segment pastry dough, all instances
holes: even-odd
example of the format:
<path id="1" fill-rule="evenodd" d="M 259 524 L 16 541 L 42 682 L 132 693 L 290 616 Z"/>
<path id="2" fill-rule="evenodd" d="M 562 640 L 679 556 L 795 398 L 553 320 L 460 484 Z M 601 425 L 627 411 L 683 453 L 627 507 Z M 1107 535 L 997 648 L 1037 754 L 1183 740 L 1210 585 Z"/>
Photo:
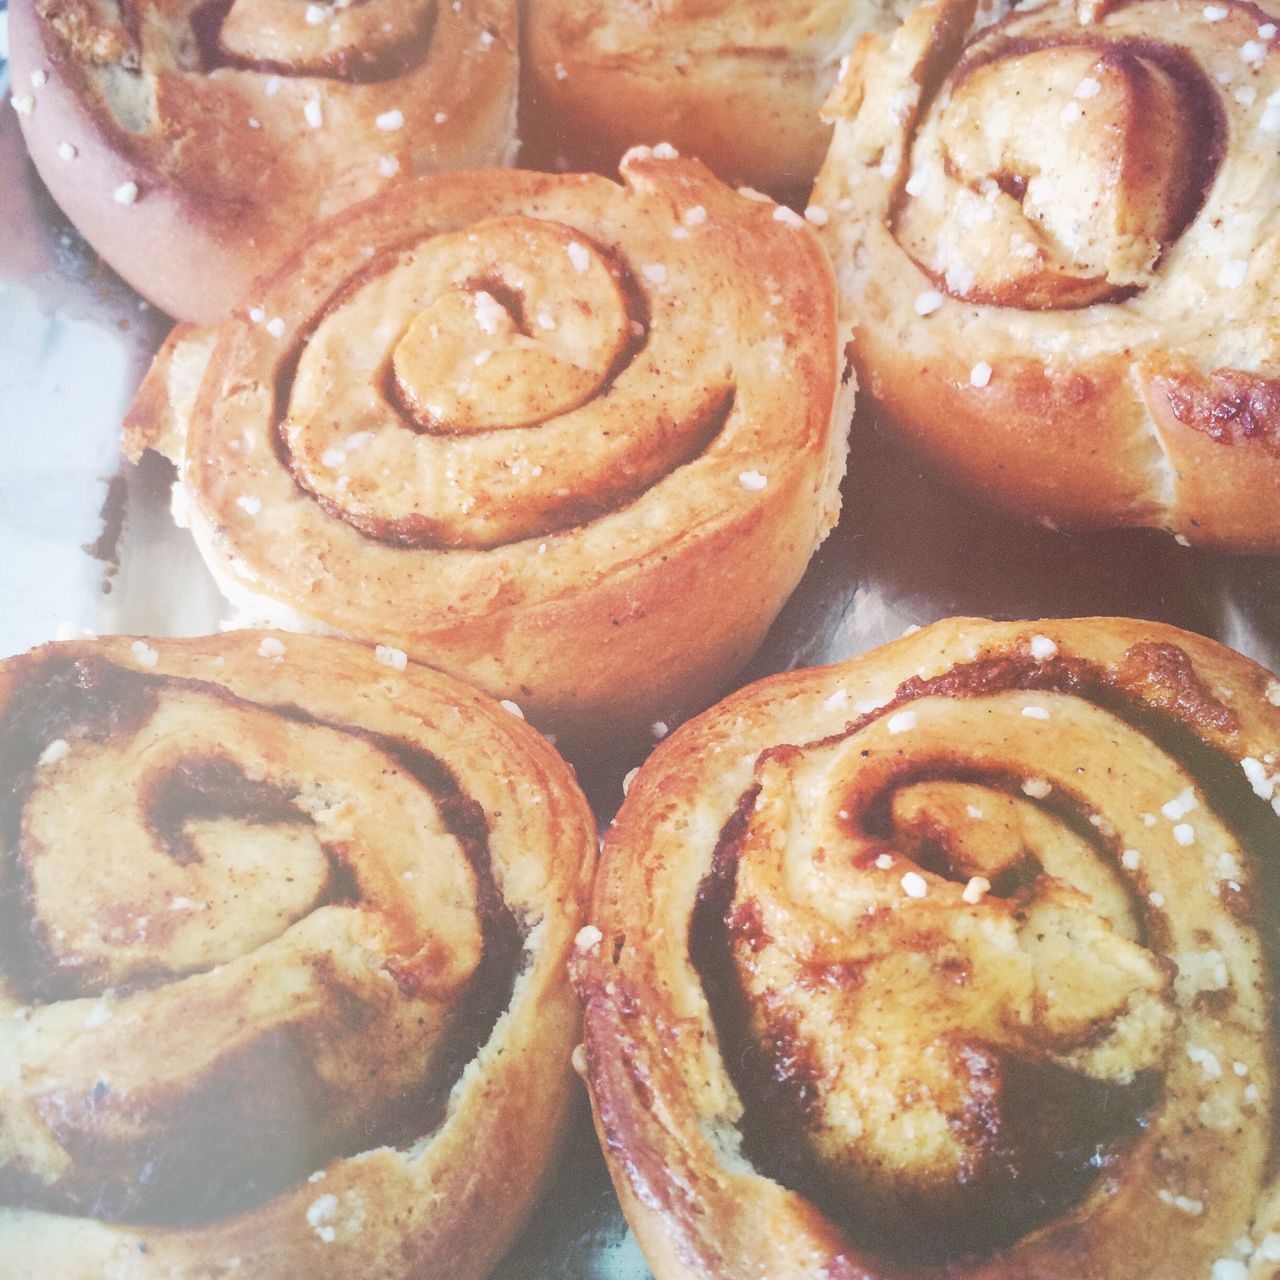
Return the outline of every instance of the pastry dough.
<path id="1" fill-rule="evenodd" d="M 749 656 L 836 518 L 853 384 L 841 382 L 830 268 L 813 233 L 787 209 L 735 195 L 697 163 L 637 149 L 623 162 L 623 180 L 492 171 L 406 185 L 334 222 L 257 289 L 220 334 L 181 439 L 194 380 L 181 331 L 157 364 L 126 424 L 129 451 L 159 446 L 179 462 L 197 545 L 244 616 L 294 628 L 339 631 L 393 645 L 511 700 L 556 734 L 625 736 L 708 703 Z"/>
<path id="2" fill-rule="evenodd" d="M 19 115 L 32 158 L 54 198 L 111 266 L 148 299 L 177 318 L 211 324 L 224 318 L 249 287 L 309 226 L 408 175 L 509 163 L 514 155 L 518 71 L 516 0 L 342 0 L 304 4 L 299 0 L 243 0 L 210 4 L 195 0 L 139 0 L 124 6 L 101 0 L 16 0 L 10 7 L 13 82 L 24 109 Z"/>
<path id="3" fill-rule="evenodd" d="M 248 632 L 194 640 L 107 639 L 50 646 L 0 665 L 5 850 L 0 999 L 0 1273 L 10 1280 L 149 1280 L 153 1277 L 485 1277 L 509 1245 L 541 1190 L 573 1092 L 569 1058 L 579 1022 L 565 963 L 580 922 L 595 851 L 594 824 L 568 769 L 538 734 L 488 698 L 398 656 L 331 639 Z"/>
<path id="4" fill-rule="evenodd" d="M 1155 526 L 1196 544 L 1243 551 L 1280 551 L 1280 305 L 1276 192 L 1280 177 L 1280 41 L 1269 13 L 1241 0 L 1208 5 L 1051 0 L 975 32 L 969 0 L 930 0 L 888 41 L 867 37 L 827 107 L 837 129 L 812 200 L 831 215 L 825 234 L 837 268 L 860 375 L 879 413 L 944 475 L 1007 510 L 1056 527 Z"/>
<path id="5" fill-rule="evenodd" d="M 829 142 L 830 130 L 819 118 L 820 104 L 836 78 L 839 64 L 865 30 L 890 30 L 912 7 L 904 0 L 670 0 L 660 4 L 614 4 L 599 0 L 524 0 L 526 82 L 530 90 L 522 127 L 535 146 L 572 164 L 611 169 L 629 145 L 667 141 L 703 160 L 726 180 L 749 183 L 779 195 L 802 196 L 811 184 Z"/>
<path id="6" fill-rule="evenodd" d="M 600 1133 L 624 1210 L 659 1277 L 1013 1280 L 1200 1280 L 1274 1275 L 1280 1224 L 1274 1179 L 1272 957 L 1264 914 L 1275 890 L 1280 803 L 1280 680 L 1222 646 L 1168 627 L 1116 618 L 1028 623 L 944 622 L 836 667 L 780 675 L 741 690 L 661 743 L 635 779 L 606 843 L 576 980 L 586 1003 L 586 1070 Z"/>

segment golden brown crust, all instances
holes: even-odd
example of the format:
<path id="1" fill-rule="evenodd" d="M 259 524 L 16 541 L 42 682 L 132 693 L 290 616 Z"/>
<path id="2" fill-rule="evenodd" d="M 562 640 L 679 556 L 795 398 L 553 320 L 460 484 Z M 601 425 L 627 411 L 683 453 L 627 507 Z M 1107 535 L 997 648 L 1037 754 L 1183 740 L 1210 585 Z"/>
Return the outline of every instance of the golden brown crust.
<path id="1" fill-rule="evenodd" d="M 1201 1280 L 1209 1275 L 1272 1276 L 1277 1226 L 1272 1114 L 1274 957 L 1260 917 L 1277 881 L 1273 855 L 1280 811 L 1280 680 L 1220 645 L 1168 627 L 1113 618 L 1027 623 L 945 622 L 833 668 L 782 674 L 742 690 L 674 733 L 642 768 L 604 845 L 586 948 L 574 960 L 586 1012 L 586 1062 L 596 1121 L 624 1207 L 657 1277 L 895 1279 L 943 1275 L 971 1280 Z"/>
<path id="2" fill-rule="evenodd" d="M 938 0 L 919 9 L 890 41 L 869 37 L 827 109 L 838 126 L 812 199 L 832 216 L 827 232 L 862 380 L 884 418 L 942 473 L 1007 511 L 1059 527 L 1155 526 L 1195 543 L 1240 551 L 1280 550 L 1280 414 L 1275 237 L 1267 230 L 1280 121 L 1280 45 L 1269 13 L 1243 0 L 1217 5 L 1126 3 L 1080 7 L 1058 0 L 974 31 L 971 0 Z"/>
<path id="3" fill-rule="evenodd" d="M 182 467 L 197 541 L 229 593 L 293 627 L 337 630 L 392 644 L 515 702 L 555 733 L 625 735 L 707 703 L 748 657 L 835 519 L 853 385 L 840 381 L 830 269 L 813 234 L 790 211 L 733 194 L 697 163 L 636 151 L 623 164 L 623 186 L 598 177 L 489 172 L 406 186 L 334 222 L 260 287 L 220 335 L 193 414 Z M 133 443 L 149 442 L 145 395 L 130 417 Z"/>
<path id="4" fill-rule="evenodd" d="M 147 298 L 177 318 L 212 324 L 225 318 L 255 277 L 272 265 L 311 224 L 410 175 L 508 163 L 513 153 L 517 68 L 515 0 L 465 0 L 459 6 L 427 0 L 379 0 L 356 6 L 279 4 L 279 0 L 239 0 L 227 10 L 189 0 L 162 0 L 129 8 L 129 22 L 94 0 L 22 0 L 10 12 L 13 78 L 27 98 L 20 118 L 31 155 L 50 192 L 107 262 Z"/>
<path id="5" fill-rule="evenodd" d="M 836 78 L 839 63 L 864 30 L 890 30 L 910 6 L 880 0 L 826 0 L 819 4 L 782 0 L 688 0 L 658 5 L 616 5 L 597 0 L 524 0 L 524 47 L 535 106 L 525 123 L 543 147 L 574 165 L 611 170 L 626 147 L 666 141 L 704 161 L 722 177 L 783 195 L 798 195 L 807 190 L 826 150 L 831 130 L 819 120 L 819 106 Z"/>
<path id="6" fill-rule="evenodd" d="M 504 709 L 450 678 L 343 641 L 245 632 L 195 640 L 108 639 L 49 646 L 0 666 L 6 845 L 0 1018 L 0 1271 L 7 1277 L 232 1277 L 488 1275 L 536 1201 L 573 1093 L 568 1058 L 579 1023 L 565 965 L 581 916 L 594 856 L 594 824 L 568 769 L 541 737 Z"/>

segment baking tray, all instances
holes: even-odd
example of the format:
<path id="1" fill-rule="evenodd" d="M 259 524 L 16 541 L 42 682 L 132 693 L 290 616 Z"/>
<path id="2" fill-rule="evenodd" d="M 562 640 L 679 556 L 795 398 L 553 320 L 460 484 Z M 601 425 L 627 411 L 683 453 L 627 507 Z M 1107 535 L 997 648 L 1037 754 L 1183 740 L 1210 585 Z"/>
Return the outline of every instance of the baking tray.
<path id="1" fill-rule="evenodd" d="M 169 465 L 149 454 L 138 467 L 122 462 L 118 446 L 119 419 L 170 323 L 107 270 L 53 204 L 27 161 L 13 111 L 0 112 L 0 183 L 4 192 L 0 258 L 0 421 L 8 457 L 0 484 L 0 655 L 82 630 L 164 636 L 215 632 L 228 614 L 187 533 L 174 527 L 168 512 Z M 867 650 L 911 628 L 956 613 L 1009 619 L 1115 613 L 1165 621 L 1221 640 L 1274 670 L 1280 667 L 1280 561 L 1262 557 L 1228 557 L 1179 546 L 1168 536 L 1147 530 L 1076 536 L 1010 523 L 947 491 L 879 433 L 863 413 L 856 422 L 840 520 L 739 683 L 782 670 L 835 661 Z M 498 1274 L 504 1280 L 643 1280 L 650 1274 L 621 1217 L 582 1100 L 547 1201 Z M 579 771 L 603 825 L 621 800 L 623 775 L 640 759 L 606 753 Z M 6 15 L 0 6 L 0 82 L 8 98 Z"/>

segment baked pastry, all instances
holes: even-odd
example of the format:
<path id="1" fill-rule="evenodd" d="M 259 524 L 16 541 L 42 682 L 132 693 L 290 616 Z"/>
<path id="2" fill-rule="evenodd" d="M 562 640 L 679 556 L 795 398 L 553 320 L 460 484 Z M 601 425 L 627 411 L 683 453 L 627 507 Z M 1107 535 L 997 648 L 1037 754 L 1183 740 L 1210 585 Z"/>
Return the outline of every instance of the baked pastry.
<path id="1" fill-rule="evenodd" d="M 831 216 L 824 234 L 835 261 L 860 376 L 879 414 L 944 475 L 1009 512 L 1062 527 L 1154 526 L 1196 544 L 1241 551 L 1280 551 L 1280 292 L 1274 223 L 1280 186 L 1280 49 L 1276 20 L 1250 2 L 1171 6 L 1156 0 L 1059 0 L 1015 10 L 997 24 L 975 32 L 968 0 L 930 0 L 888 41 L 867 37 L 826 108 L 837 128 L 812 201 Z"/>
<path id="2" fill-rule="evenodd" d="M 841 386 L 830 267 L 813 233 L 791 211 L 734 194 L 697 163 L 639 150 L 624 160 L 621 185 L 597 176 L 494 171 L 403 185 L 330 224 L 256 290 L 220 333 L 196 395 L 198 361 L 180 333 L 158 362 L 125 426 L 128 450 L 158 447 L 178 462 L 194 537 L 226 594 L 252 618 L 295 629 L 330 629 L 390 644 L 511 700 L 556 734 L 628 733 L 710 701 L 751 653 L 836 518 L 853 385 Z"/>
<path id="3" fill-rule="evenodd" d="M 225 318 L 253 281 L 316 221 L 388 186 L 402 175 L 511 163 L 514 153 L 518 68 L 516 0 L 378 0 L 295 3 L 282 0 L 138 0 L 125 6 L 89 0 L 16 0 L 9 6 L 14 100 L 32 159 L 56 201 L 108 263 L 145 297 L 176 318 L 212 324 Z"/>
<path id="4" fill-rule="evenodd" d="M 185 1277 L 485 1277 L 537 1198 L 574 1090 L 569 1061 L 579 1017 L 565 971 L 595 858 L 594 824 L 568 769 L 540 736 L 496 704 L 447 677 L 341 640 L 248 633 L 191 640 L 107 639 L 50 646 L 0 664 L 5 851 L 0 990 L 0 1270 L 7 1280 Z"/>
<path id="5" fill-rule="evenodd" d="M 602 0 L 523 0 L 525 101 L 521 129 L 533 146 L 574 166 L 611 171 L 628 146 L 666 141 L 699 158 L 728 181 L 749 183 L 779 196 L 802 195 L 810 186 L 827 147 L 831 131 L 819 118 L 819 106 L 836 79 L 839 64 L 865 30 L 891 30 L 911 7 L 909 0 L 773 0 L 668 0 L 660 4 L 612 4 Z"/>
<path id="6" fill-rule="evenodd" d="M 585 1063 L 597 1124 L 623 1206 L 657 1277 L 1011 1280 L 1271 1280 L 1280 1256 L 1274 1114 L 1273 901 L 1280 797 L 1280 680 L 1220 645 L 1169 627 L 1118 618 L 1027 623 L 943 622 L 836 667 L 782 674 L 739 691 L 665 740 L 641 769 L 605 842 L 589 925 L 574 959 L 585 1010 Z"/>

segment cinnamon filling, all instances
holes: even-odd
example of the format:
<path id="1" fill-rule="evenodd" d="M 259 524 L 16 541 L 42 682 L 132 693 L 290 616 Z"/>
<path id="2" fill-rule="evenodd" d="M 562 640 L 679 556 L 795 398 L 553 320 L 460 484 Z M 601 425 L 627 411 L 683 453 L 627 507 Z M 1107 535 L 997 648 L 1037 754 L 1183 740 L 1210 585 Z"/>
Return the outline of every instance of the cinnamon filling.
<path id="1" fill-rule="evenodd" d="M 106 1073 L 90 1090 L 46 1088 L 39 1101 L 43 1121 L 73 1159 L 94 1173 L 49 1186 L 17 1166 L 0 1167 L 0 1196 L 8 1203 L 142 1223 L 178 1225 L 204 1222 L 257 1205 L 336 1158 L 382 1145 L 402 1146 L 429 1134 L 442 1121 L 450 1093 L 510 1002 L 524 943 L 523 927 L 503 898 L 493 870 L 486 815 L 444 762 L 410 743 L 317 719 L 295 706 L 265 708 L 283 717 L 361 739 L 431 795 L 445 828 L 461 847 L 475 880 L 475 910 L 481 937 L 480 958 L 453 1003 L 427 1079 L 393 1096 L 371 1098 L 339 1125 L 326 1102 L 333 1085 L 318 1077 L 310 1031 L 292 1023 L 240 1038 L 218 1057 L 196 1088 L 157 1080 L 155 1099 L 124 1091 Z M 0 833 L 5 849 L 0 875 L 0 957 L 10 990 L 31 1003 L 93 993 L 74 989 L 74 975 L 58 968 L 52 940 L 45 936 L 22 863 L 22 813 L 44 750 L 56 738 L 99 742 L 143 728 L 162 691 L 184 690 L 251 707 L 217 684 L 131 672 L 102 659 L 45 654 L 18 660 L 29 668 L 0 719 Z M 230 756 L 213 750 L 152 779 L 141 805 L 160 849 L 180 863 L 200 856 L 186 829 L 191 822 L 228 817 L 251 824 L 306 824 L 310 821 L 281 787 L 247 777 Z M 364 1024 L 377 1016 L 352 998 L 349 978 L 320 956 L 311 972 L 356 1043 L 367 1037 Z M 332 870 L 318 906 L 351 902 L 358 890 L 340 847 L 324 849 Z M 389 965 L 387 975 L 408 999 L 419 993 L 433 957 L 419 954 L 411 964 Z M 161 987 L 165 974 L 140 976 L 136 988 Z M 160 1131 L 147 1117 L 154 1105 L 170 1127 Z"/>
<path id="2" fill-rule="evenodd" d="M 330 333 L 344 309 L 363 306 L 362 293 L 383 286 L 389 273 L 415 271 L 418 260 L 459 251 L 441 242 L 466 242 L 465 254 L 484 260 L 486 236 L 528 239 L 581 289 L 535 305 L 527 280 L 530 267 L 481 269 L 419 304 L 372 383 L 371 396 L 378 403 L 379 429 L 483 446 L 498 433 L 529 431 L 606 396 L 650 343 L 648 298 L 617 251 L 565 225 L 508 216 L 489 219 L 488 231 L 390 247 L 339 289 L 299 338 L 277 377 L 273 439 L 276 454 L 305 494 L 331 516 L 373 541 L 400 548 L 494 548 L 582 526 L 631 505 L 660 477 L 701 457 L 720 435 L 735 408 L 732 385 L 682 391 L 678 409 L 645 408 L 652 422 L 631 422 L 633 410 L 605 433 L 620 460 L 592 468 L 581 478 L 535 464 L 536 452 L 516 466 L 504 460 L 494 495 L 456 484 L 434 498 L 416 489 L 413 468 L 424 465 L 413 453 L 395 453 L 398 464 L 382 470 L 383 481 L 365 474 L 359 452 L 320 449 L 309 437 L 308 412 L 296 403 L 303 376 L 313 377 L 326 356 L 316 354 L 317 335 Z M 576 272 L 570 265 L 574 251 L 583 255 Z M 432 471 L 425 482 L 435 486 L 441 477 Z M 571 329 L 581 336 L 571 343 L 563 335 Z M 565 312 L 558 323 L 549 311 Z"/>
<path id="3" fill-rule="evenodd" d="M 1011 1049 L 959 1029 L 942 1032 L 927 1050 L 946 1070 L 921 1073 L 919 1088 L 929 1089 L 962 1156 L 953 1176 L 942 1180 L 901 1176 L 858 1151 L 862 1135 L 845 1135 L 850 1155 L 832 1154 L 831 1120 L 821 1101 L 831 1063 L 823 1064 L 786 989 L 764 977 L 772 945 L 765 907 L 741 887 L 754 881 L 745 859 L 759 857 L 751 829 L 764 796 L 760 782 L 745 793 L 721 832 L 709 872 L 699 886 L 688 939 L 690 957 L 708 999 L 722 1060 L 745 1108 L 739 1125 L 745 1154 L 762 1173 L 808 1199 L 861 1249 L 892 1264 L 925 1269 L 995 1256 L 1029 1233 L 1069 1214 L 1123 1158 L 1161 1104 L 1165 1087 L 1161 1069 L 1140 1068 L 1129 1078 L 1099 1079 L 1051 1060 L 1052 1025 L 1042 1054 Z M 1246 851 L 1263 853 L 1276 845 L 1276 817 L 1251 790 L 1237 763 L 1196 736 L 1202 726 L 1230 733 L 1221 707 L 1172 646 L 1134 646 L 1115 674 L 1074 659 L 983 659 L 931 679 L 912 678 L 901 685 L 895 699 L 814 748 L 834 745 L 918 699 L 942 694 L 971 699 L 1014 690 L 1067 691 L 1104 706 L 1188 766 L 1214 812 L 1229 818 Z M 963 884 L 979 870 L 991 870 L 985 892 L 1004 901 L 1014 928 L 1037 931 L 1053 917 L 1036 915 L 1035 893 L 1043 871 L 1033 852 L 1015 839 L 1003 850 L 995 809 L 1037 797 L 1037 807 L 1094 851 L 1104 880 L 1122 852 L 1068 795 L 1019 789 L 1018 778 L 933 763 L 918 769 L 906 759 L 889 784 L 858 815 L 861 866 L 895 851 L 929 874 Z M 938 987 L 966 987 L 974 977 L 961 945 L 930 927 L 891 930 L 878 942 L 877 906 L 857 923 L 847 962 L 835 962 L 824 944 L 822 964 L 797 961 L 798 992 L 838 988 L 851 994 L 846 1009 L 870 1011 L 883 1000 L 911 1008 L 913 989 L 874 988 L 880 945 L 906 949 L 915 960 L 891 960 L 887 973 L 929 968 Z M 955 834 L 948 821 L 949 807 L 972 803 L 980 787 L 988 808 L 980 839 Z M 1274 859 L 1254 856 L 1256 900 L 1270 902 L 1280 890 Z M 1122 914 L 1142 938 L 1143 907 L 1116 874 Z M 876 1033 L 859 1025 L 860 1014 L 837 1031 L 856 1040 Z M 795 747 L 768 752 L 784 770 Z M 1265 937 L 1268 964 L 1276 966 L 1277 937 Z M 919 1100 L 899 1095 L 899 1110 L 908 1112 Z M 940 1099 L 949 1082 L 954 1085 L 954 1106 Z M 1111 1031 L 1098 1025 L 1098 1044 Z"/>
<path id="4" fill-rule="evenodd" d="M 1189 52 L 1154 39 L 1122 36 L 1110 40 L 1087 29 L 1037 34 L 1042 18 L 1016 11 L 975 38 L 949 75 L 929 83 L 911 140 L 910 178 L 893 198 L 889 219 L 902 248 L 949 295 L 977 303 L 1033 309 L 1066 309 L 1124 300 L 1151 282 L 1161 259 L 1198 214 L 1221 167 L 1228 127 L 1219 94 Z"/>

